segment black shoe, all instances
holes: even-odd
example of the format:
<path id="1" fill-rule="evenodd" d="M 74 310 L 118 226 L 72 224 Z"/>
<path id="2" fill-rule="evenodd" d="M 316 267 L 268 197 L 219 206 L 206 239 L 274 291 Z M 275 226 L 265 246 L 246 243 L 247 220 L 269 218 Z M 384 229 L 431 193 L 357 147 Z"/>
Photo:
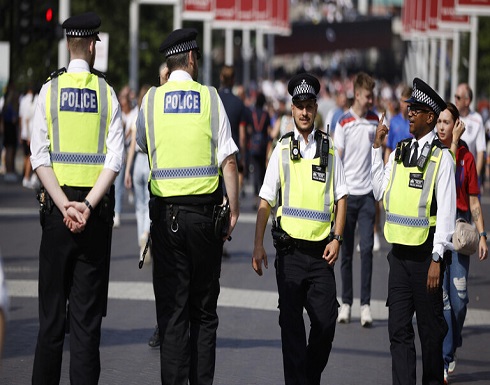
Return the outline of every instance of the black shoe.
<path id="1" fill-rule="evenodd" d="M 159 330 L 158 326 L 156 326 L 153 334 L 150 339 L 149 338 L 148 345 L 151 347 L 159 347 L 160 345 L 160 341 Z"/>

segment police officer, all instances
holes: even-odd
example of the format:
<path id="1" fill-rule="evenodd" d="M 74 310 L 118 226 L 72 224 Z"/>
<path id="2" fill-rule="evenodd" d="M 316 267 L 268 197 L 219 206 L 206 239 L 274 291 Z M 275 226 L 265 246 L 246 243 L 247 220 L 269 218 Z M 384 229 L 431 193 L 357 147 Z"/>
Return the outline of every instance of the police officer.
<path id="1" fill-rule="evenodd" d="M 288 90 L 292 98 L 292 113 L 295 125 L 294 131 L 283 136 L 272 153 L 260 193 L 261 200 L 258 208 L 252 266 L 258 275 L 262 275 L 262 264 L 268 269 L 267 257 L 263 244 L 264 233 L 271 209 L 277 205 L 277 222 L 273 222 L 273 237 L 277 253 L 275 262 L 279 301 L 281 335 L 285 384 L 320 384 L 321 375 L 327 363 L 332 346 L 338 309 L 334 271 L 334 264 L 338 257 L 345 222 L 346 210 L 347 187 L 341 161 L 330 137 L 313 127 L 317 111 L 317 95 L 320 89 L 319 81 L 313 75 L 303 73 L 293 77 L 288 84 Z M 305 308 L 310 318 L 311 330 L 307 341 L 303 316 Z"/>
<path id="2" fill-rule="evenodd" d="M 123 159 L 123 135 L 119 105 L 114 90 L 107 83 L 103 76 L 93 70 L 100 19 L 94 12 L 69 17 L 62 25 L 66 32 L 70 61 L 68 68 L 54 72 L 41 89 L 35 113 L 31 145 L 31 163 L 44 187 L 40 195 L 42 232 L 39 261 L 39 329 L 32 379 L 32 384 L 59 384 L 65 327 L 70 325 L 70 384 L 97 384 L 100 373 L 99 348 L 102 318 L 106 312 L 110 254 L 114 208 L 113 182 L 121 167 Z"/>
<path id="3" fill-rule="evenodd" d="M 449 150 L 438 141 L 434 129 L 440 112 L 446 108 L 446 104 L 434 90 L 419 78 L 414 78 L 412 97 L 407 100 L 410 131 L 414 138 L 401 141 L 390 155 L 384 169 L 381 146 L 389 129 L 380 122 L 378 126 L 372 152 L 372 172 L 374 195 L 377 200 L 383 199 L 386 215 L 384 234 L 392 248 L 387 257 L 390 265 L 387 304 L 389 311 L 388 327 L 392 360 L 393 385 L 414 385 L 416 381 L 416 357 L 412 319 L 415 311 L 421 344 L 423 365 L 422 384 L 426 385 L 443 384 L 443 369 L 442 346 L 447 327 L 443 314 L 442 286 L 444 267 L 444 254 L 450 244 L 455 222 L 456 200 L 454 162 Z"/>
<path id="4" fill-rule="evenodd" d="M 149 179 L 151 231 L 153 266 L 153 284 L 156 301 L 157 320 L 160 334 L 161 384 L 212 384 L 214 375 L 216 343 L 216 333 L 218 325 L 217 307 L 223 240 L 229 237 L 239 216 L 238 199 L 238 181 L 235 154 L 238 149 L 231 136 L 230 125 L 223 105 L 215 88 L 202 85 L 197 82 L 200 53 L 196 40 L 197 31 L 193 29 L 178 29 L 169 34 L 160 47 L 160 51 L 165 55 L 170 75 L 165 85 L 151 88 L 144 98 L 137 121 L 137 143 L 148 156 L 151 170 Z M 228 194 L 230 210 L 224 219 L 229 219 L 228 229 L 217 219 L 223 202 L 223 180 Z"/>

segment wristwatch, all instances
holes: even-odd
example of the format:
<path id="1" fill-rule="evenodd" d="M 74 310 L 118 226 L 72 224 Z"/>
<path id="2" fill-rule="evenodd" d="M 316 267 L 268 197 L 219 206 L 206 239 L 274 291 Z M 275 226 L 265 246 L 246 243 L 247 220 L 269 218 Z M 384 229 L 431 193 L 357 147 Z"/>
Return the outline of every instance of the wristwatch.
<path id="1" fill-rule="evenodd" d="M 438 253 L 434 252 L 432 255 L 432 260 L 437 263 L 439 263 L 441 261 L 441 257 Z"/>
<path id="2" fill-rule="evenodd" d="M 338 235 L 334 234 L 333 237 L 333 239 L 337 240 L 340 245 L 342 245 L 343 241 L 343 237 L 340 235 Z"/>
<path id="3" fill-rule="evenodd" d="M 485 237 L 485 239 L 487 239 L 487 235 L 486 231 L 484 231 L 479 234 L 480 239 L 481 237 Z"/>

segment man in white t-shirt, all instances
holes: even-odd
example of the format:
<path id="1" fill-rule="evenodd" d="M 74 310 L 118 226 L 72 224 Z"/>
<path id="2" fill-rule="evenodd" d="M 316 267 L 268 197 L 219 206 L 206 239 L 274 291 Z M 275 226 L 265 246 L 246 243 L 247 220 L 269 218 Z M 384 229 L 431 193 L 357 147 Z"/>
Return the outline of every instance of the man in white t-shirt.
<path id="1" fill-rule="evenodd" d="M 455 96 L 455 104 L 460 114 L 460 119 L 465 123 L 465 131 L 461 137 L 462 140 L 466 142 L 470 151 L 473 155 L 476 161 L 477 172 L 480 182 L 481 180 L 481 176 L 484 170 L 484 162 L 485 158 L 484 154 L 486 149 L 485 130 L 482 117 L 478 112 L 470 110 L 470 105 L 473 98 L 473 92 L 467 83 L 462 83 L 457 86 Z"/>
<path id="2" fill-rule="evenodd" d="M 356 224 L 358 224 L 358 232 L 360 239 L 361 269 L 361 326 L 368 327 L 373 323 L 370 307 L 372 268 L 375 214 L 375 200 L 373 194 L 371 179 L 371 151 L 379 119 L 377 114 L 371 110 L 374 97 L 373 92 L 375 84 L 374 80 L 366 73 L 360 72 L 354 80 L 354 101 L 352 107 L 342 115 L 336 125 L 335 132 L 335 144 L 342 159 L 349 192 L 347 200 L 347 211 L 341 260 L 342 296 L 342 305 L 340 309 L 338 319 L 338 323 L 349 323 L 353 298 L 352 265 Z"/>

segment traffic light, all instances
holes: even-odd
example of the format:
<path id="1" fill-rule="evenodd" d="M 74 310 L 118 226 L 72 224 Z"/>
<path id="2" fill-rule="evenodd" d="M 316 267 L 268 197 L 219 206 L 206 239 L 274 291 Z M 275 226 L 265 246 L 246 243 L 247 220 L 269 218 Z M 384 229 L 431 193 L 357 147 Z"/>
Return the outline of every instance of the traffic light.
<path id="1" fill-rule="evenodd" d="M 34 0 L 19 0 L 16 2 L 17 6 L 17 14 L 18 24 L 17 35 L 19 44 L 23 46 L 29 44 L 32 38 L 33 30 L 33 26 Z"/>
<path id="2" fill-rule="evenodd" d="M 51 23 L 53 20 L 53 9 L 50 7 L 46 9 L 45 14 L 45 19 L 46 23 Z"/>
<path id="3" fill-rule="evenodd" d="M 57 20 L 56 13 L 54 8 L 49 1 L 41 6 L 36 14 L 36 38 L 41 39 L 47 40 L 51 42 L 58 40 L 62 37 L 62 29 L 60 25 Z"/>

